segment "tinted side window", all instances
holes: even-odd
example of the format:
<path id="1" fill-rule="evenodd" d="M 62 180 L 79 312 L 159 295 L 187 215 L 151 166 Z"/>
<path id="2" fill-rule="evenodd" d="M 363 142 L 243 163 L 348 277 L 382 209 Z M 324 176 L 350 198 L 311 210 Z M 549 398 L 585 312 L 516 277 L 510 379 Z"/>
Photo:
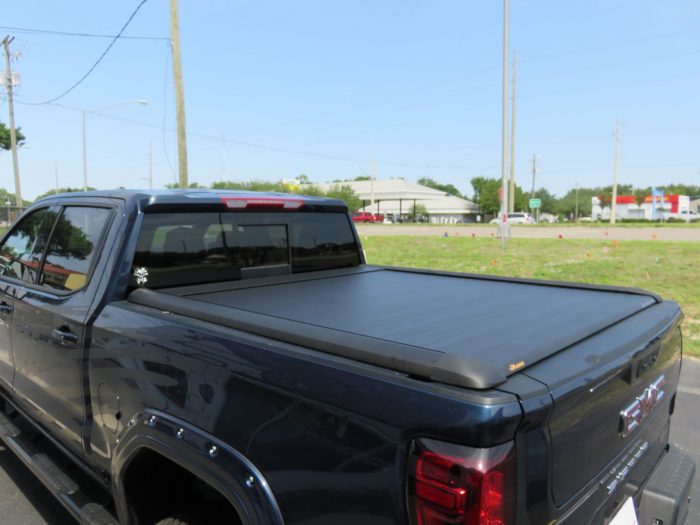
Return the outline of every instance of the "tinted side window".
<path id="1" fill-rule="evenodd" d="M 34 212 L 20 220 L 0 249 L 0 272 L 4 275 L 22 280 L 28 283 L 37 283 L 41 261 L 47 238 L 58 214 L 55 210 L 45 208 Z"/>
<path id="2" fill-rule="evenodd" d="M 147 272 L 146 285 L 153 288 L 229 280 L 243 278 L 244 270 L 289 265 L 292 272 L 298 272 L 360 265 L 360 256 L 348 215 L 344 213 L 299 212 L 287 213 L 246 212 L 242 213 L 193 212 L 179 213 L 152 213 L 144 215 L 141 233 L 133 261 L 134 271 Z M 136 286 L 138 281 L 134 278 L 131 285 Z"/>
<path id="3" fill-rule="evenodd" d="M 360 265 L 359 253 L 353 232 L 346 214 L 329 213 L 327 214 L 298 214 L 293 217 L 293 237 L 291 246 L 293 272 L 317 270 Z"/>
<path id="4" fill-rule="evenodd" d="M 84 286 L 87 282 L 90 266 L 100 239 L 111 213 L 110 209 L 102 208 L 76 207 L 66 207 L 57 222 L 48 245 L 47 253 L 43 270 L 42 284 L 52 288 L 64 291 L 74 291 Z"/>

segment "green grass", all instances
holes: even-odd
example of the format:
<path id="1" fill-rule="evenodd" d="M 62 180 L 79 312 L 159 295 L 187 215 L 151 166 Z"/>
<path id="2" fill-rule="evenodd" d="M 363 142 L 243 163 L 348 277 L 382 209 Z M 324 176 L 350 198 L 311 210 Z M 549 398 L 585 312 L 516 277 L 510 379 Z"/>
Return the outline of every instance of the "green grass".
<path id="1" fill-rule="evenodd" d="M 505 250 L 501 250 L 499 240 L 490 238 L 454 237 L 363 236 L 362 240 L 369 264 L 430 268 L 453 271 L 636 287 L 654 291 L 666 299 L 677 301 L 684 311 L 684 347 L 687 354 L 700 357 L 700 249 L 696 243 L 682 242 L 570 240 L 548 239 L 511 239 Z"/>
<path id="2" fill-rule="evenodd" d="M 612 225 L 607 222 L 567 222 L 513 225 L 513 227 L 522 228 L 548 228 L 557 227 L 574 228 L 578 227 L 593 228 L 700 228 L 700 218 L 690 222 L 619 222 Z M 393 224 L 373 223 L 361 224 L 361 226 L 386 227 L 405 226 L 418 226 L 438 228 L 449 226 L 453 226 L 469 228 L 479 228 L 484 227 L 495 228 L 495 225 L 488 223 L 443 224 L 433 223 L 415 223 L 408 222 L 404 223 Z"/>

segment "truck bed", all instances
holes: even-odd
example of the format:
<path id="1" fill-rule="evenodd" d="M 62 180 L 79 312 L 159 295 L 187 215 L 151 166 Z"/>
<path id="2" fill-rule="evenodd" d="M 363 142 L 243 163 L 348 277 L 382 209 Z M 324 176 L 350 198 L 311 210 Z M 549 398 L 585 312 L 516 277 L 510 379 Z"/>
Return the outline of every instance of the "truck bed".
<path id="1" fill-rule="evenodd" d="M 639 290 L 384 267 L 363 266 L 357 268 L 155 290 L 139 289 L 130 294 L 129 301 L 161 310 L 242 330 L 388 368 L 422 378 L 477 389 L 491 388 L 505 381 L 509 376 L 661 301 L 655 295 Z"/>

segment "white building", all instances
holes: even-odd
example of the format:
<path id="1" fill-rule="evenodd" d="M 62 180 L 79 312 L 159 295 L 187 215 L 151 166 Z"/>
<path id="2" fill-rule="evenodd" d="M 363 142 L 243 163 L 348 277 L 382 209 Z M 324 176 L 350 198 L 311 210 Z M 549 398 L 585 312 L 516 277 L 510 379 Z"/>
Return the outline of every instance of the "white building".
<path id="1" fill-rule="evenodd" d="M 471 201 L 447 194 L 441 191 L 412 182 L 401 179 L 388 179 L 390 180 L 356 181 L 337 183 L 316 184 L 314 185 L 326 191 L 337 185 L 349 185 L 364 203 L 359 211 L 365 211 L 387 215 L 406 220 L 412 220 L 411 214 L 415 205 L 422 206 L 427 210 L 428 220 L 432 223 L 454 223 L 458 222 L 475 221 L 479 211 L 478 206 Z"/>
<path id="2" fill-rule="evenodd" d="M 617 196 L 616 203 L 616 217 L 619 219 L 644 219 L 651 220 L 655 218 L 660 219 L 677 214 L 686 214 L 693 209 L 691 201 L 688 196 L 673 194 L 663 196 L 663 199 L 657 196 L 657 202 L 653 204 L 651 196 L 645 196 L 643 200 L 638 201 L 637 197 L 628 195 Z M 598 197 L 592 197 L 592 220 L 610 220 L 611 209 L 609 205 L 603 205 Z M 656 217 L 655 217 L 654 206 L 656 206 Z"/>
<path id="3" fill-rule="evenodd" d="M 700 195 L 693 197 L 690 200 L 690 211 L 695 212 L 700 214 Z"/>

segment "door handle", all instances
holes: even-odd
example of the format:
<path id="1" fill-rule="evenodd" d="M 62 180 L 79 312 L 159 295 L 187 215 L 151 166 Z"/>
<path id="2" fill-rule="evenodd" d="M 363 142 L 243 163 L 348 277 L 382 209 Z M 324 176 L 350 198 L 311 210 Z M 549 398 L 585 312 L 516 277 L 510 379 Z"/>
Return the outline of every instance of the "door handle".
<path id="1" fill-rule="evenodd" d="M 72 332 L 66 327 L 63 327 L 52 330 L 52 337 L 56 340 L 63 344 L 76 344 L 79 339 L 78 335 Z"/>
<path id="2" fill-rule="evenodd" d="M 0 313 L 5 314 L 11 314 L 13 309 L 11 305 L 4 301 L 0 302 Z"/>

